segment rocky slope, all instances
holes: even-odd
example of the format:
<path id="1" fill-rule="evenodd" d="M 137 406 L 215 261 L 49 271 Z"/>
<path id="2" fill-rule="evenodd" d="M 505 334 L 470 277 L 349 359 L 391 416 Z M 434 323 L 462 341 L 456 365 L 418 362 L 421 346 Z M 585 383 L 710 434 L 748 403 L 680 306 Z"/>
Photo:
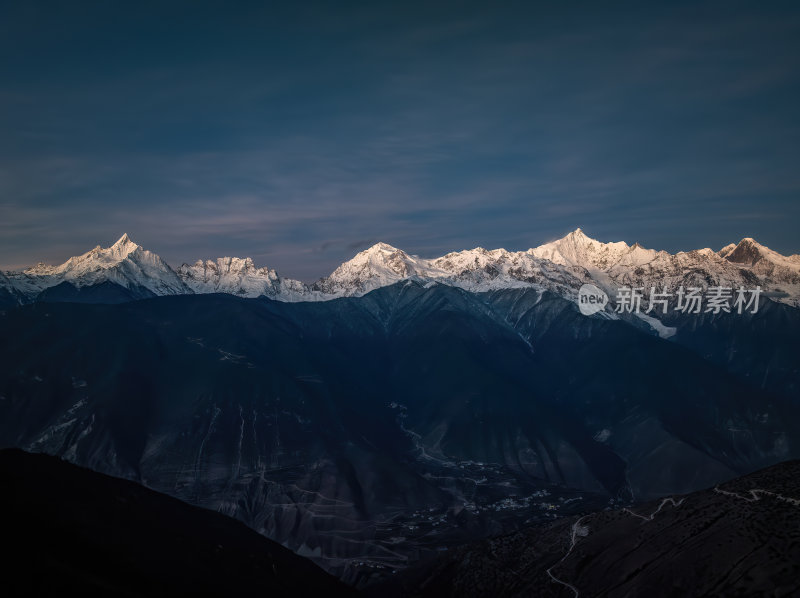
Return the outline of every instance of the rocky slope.
<path id="1" fill-rule="evenodd" d="M 800 461 L 791 461 L 695 493 L 669 497 L 628 508 L 589 513 L 579 517 L 566 518 L 450 551 L 436 560 L 414 568 L 370 589 L 368 595 L 388 597 L 450 596 L 454 597 L 527 596 L 583 598 L 606 597 L 795 596 L 800 589 Z"/>

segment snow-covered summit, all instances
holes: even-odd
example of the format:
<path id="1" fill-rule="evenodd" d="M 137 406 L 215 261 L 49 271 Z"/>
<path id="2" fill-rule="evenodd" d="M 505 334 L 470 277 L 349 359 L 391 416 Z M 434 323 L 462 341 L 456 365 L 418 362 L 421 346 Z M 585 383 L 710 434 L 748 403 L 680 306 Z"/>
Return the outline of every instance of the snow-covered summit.
<path id="1" fill-rule="evenodd" d="M 753 274 L 767 285 L 796 297 L 800 294 L 800 255 L 785 256 L 759 243 L 754 238 L 745 237 L 737 245 L 724 253 L 720 252 L 727 261 Z"/>
<path id="2" fill-rule="evenodd" d="M 263 296 L 288 298 L 293 294 L 298 298 L 304 296 L 307 290 L 302 282 L 281 278 L 274 269 L 256 266 L 251 258 L 223 257 L 215 260 L 199 260 L 192 265 L 184 264 L 178 268 L 177 273 L 186 286 L 196 293 L 226 293 L 246 297 L 256 297 Z"/>
<path id="3" fill-rule="evenodd" d="M 737 245 L 730 244 L 726 249 L 731 248 L 722 256 L 730 262 L 749 266 L 755 266 L 758 262 L 765 261 L 777 266 L 783 266 L 791 269 L 798 262 L 793 258 L 797 256 L 784 256 L 759 243 L 753 238 L 747 237 L 742 239 Z"/>
<path id="4" fill-rule="evenodd" d="M 412 277 L 437 278 L 447 274 L 434 268 L 428 260 L 409 255 L 402 250 L 383 242 L 379 242 L 359 253 L 350 260 L 345 262 L 329 275 L 313 285 L 314 290 L 327 295 L 338 296 L 360 295 L 375 289 Z"/>
<path id="5" fill-rule="evenodd" d="M 40 263 L 23 271 L 27 274 L 42 276 L 48 276 L 70 274 L 77 278 L 89 272 L 109 269 L 116 266 L 141 247 L 133 242 L 126 233 L 116 242 L 108 248 L 103 248 L 99 245 L 88 252 L 79 256 L 72 257 L 62 264 L 57 266 L 53 266 Z"/>
<path id="6" fill-rule="evenodd" d="M 548 260 L 560 265 L 596 268 L 602 270 L 607 270 L 619 262 L 622 258 L 633 250 L 638 253 L 637 260 L 645 260 L 653 255 L 637 244 L 633 248 L 622 242 L 603 243 L 587 236 L 580 227 L 561 238 L 529 250 L 532 255 L 539 258 Z"/>
<path id="7" fill-rule="evenodd" d="M 116 243 L 107 248 L 97 247 L 79 256 L 72 257 L 62 264 L 55 266 L 40 263 L 19 273 L 9 273 L 9 277 L 20 291 L 27 295 L 35 295 L 45 289 L 67 282 L 77 287 L 89 286 L 106 282 L 112 282 L 130 290 L 145 290 L 157 295 L 182 294 L 190 292 L 170 266 L 156 254 L 144 249 L 131 240 L 127 234 L 123 234 Z"/>

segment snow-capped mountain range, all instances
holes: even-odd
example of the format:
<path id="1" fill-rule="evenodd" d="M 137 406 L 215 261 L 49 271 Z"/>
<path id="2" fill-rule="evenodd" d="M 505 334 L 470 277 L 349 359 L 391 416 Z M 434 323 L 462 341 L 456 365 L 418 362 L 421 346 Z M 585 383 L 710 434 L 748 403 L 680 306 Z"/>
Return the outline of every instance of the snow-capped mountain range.
<path id="1" fill-rule="evenodd" d="M 138 297 L 184 294 L 225 293 L 246 297 L 264 296 L 281 301 L 318 301 L 362 294 L 410 278 L 427 284 L 440 283 L 478 292 L 503 288 L 532 286 L 574 299 L 582 283 L 594 283 L 612 296 L 621 285 L 675 291 L 679 285 L 706 287 L 714 285 L 753 288 L 758 285 L 774 299 L 800 308 L 800 255 L 783 256 L 748 237 L 717 252 L 709 248 L 671 254 L 621 242 L 604 243 L 586 236 L 580 228 L 560 239 L 525 251 L 511 252 L 501 249 L 488 250 L 480 248 L 449 253 L 441 257 L 428 259 L 412 255 L 385 243 L 378 243 L 354 256 L 329 275 L 312 284 L 282 277 L 273 269 L 256 266 L 250 258 L 227 257 L 181 265 L 175 270 L 157 255 L 140 247 L 125 234 L 110 248 L 97 247 L 58 266 L 39 264 L 20 272 L 0 273 L 0 291 L 22 303 L 33 301 L 45 290 L 67 283 L 79 289 L 106 283 L 118 285 Z"/>

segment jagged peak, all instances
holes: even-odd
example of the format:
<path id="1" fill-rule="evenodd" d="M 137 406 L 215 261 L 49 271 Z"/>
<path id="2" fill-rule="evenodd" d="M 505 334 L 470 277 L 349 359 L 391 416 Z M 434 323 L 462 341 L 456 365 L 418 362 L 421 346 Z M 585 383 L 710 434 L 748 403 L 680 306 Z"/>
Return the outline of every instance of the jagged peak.
<path id="1" fill-rule="evenodd" d="M 128 244 L 136 245 L 127 233 L 123 233 L 123 235 L 116 241 L 112 247 L 119 247 L 125 245 L 130 245 Z"/>
<path id="2" fill-rule="evenodd" d="M 179 267 L 184 270 L 192 268 L 223 268 L 227 271 L 250 270 L 260 270 L 269 271 L 269 267 L 258 267 L 251 257 L 224 256 L 212 259 L 198 259 L 192 264 L 184 263 Z"/>
<path id="3" fill-rule="evenodd" d="M 244 257 L 244 258 L 233 256 L 226 256 L 217 258 L 216 262 L 220 263 L 224 263 L 230 265 L 241 265 L 250 266 L 254 267 L 254 260 L 250 257 Z"/>
<path id="4" fill-rule="evenodd" d="M 601 245 L 612 245 L 616 246 L 621 245 L 628 247 L 624 242 L 610 243 L 604 243 L 586 235 L 582 228 L 579 227 L 568 233 L 562 237 L 550 243 L 546 243 L 540 247 L 560 245 L 559 246 L 567 245 L 578 246 Z"/>
<path id="5" fill-rule="evenodd" d="M 124 259 L 134 252 L 141 248 L 140 246 L 133 242 L 127 233 L 125 233 L 107 250 L 102 250 L 95 252 L 99 255 L 106 254 L 113 259 Z"/>

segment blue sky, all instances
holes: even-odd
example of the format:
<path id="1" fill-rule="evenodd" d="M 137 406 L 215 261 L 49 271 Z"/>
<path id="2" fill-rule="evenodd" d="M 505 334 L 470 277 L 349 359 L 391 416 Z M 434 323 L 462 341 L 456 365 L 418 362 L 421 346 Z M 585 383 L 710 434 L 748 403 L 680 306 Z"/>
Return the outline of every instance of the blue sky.
<path id="1" fill-rule="evenodd" d="M 56 263 L 99 244 L 107 245 L 124 233 L 174 264 L 225 255 L 250 256 L 288 276 L 312 281 L 368 245 L 380 239 L 426 257 L 477 246 L 527 249 L 579 227 L 598 240 L 624 240 L 671 251 L 726 244 L 749 235 L 783 253 L 800 253 L 800 9 L 796 3 L 477 3 L 229 3 L 225 2 L 3 2 L 0 13 L 0 267 L 17 268 L 41 261 Z"/>

